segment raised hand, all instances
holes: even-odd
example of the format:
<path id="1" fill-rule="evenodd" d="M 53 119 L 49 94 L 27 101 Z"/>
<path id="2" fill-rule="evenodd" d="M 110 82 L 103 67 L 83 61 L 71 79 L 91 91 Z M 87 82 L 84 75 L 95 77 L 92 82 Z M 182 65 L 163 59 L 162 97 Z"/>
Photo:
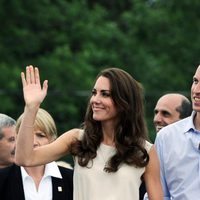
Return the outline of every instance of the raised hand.
<path id="1" fill-rule="evenodd" d="M 40 106 L 40 105 L 43 101 L 47 93 L 48 86 L 48 82 L 46 79 L 43 83 L 42 88 L 41 86 L 40 79 L 39 70 L 37 67 L 33 67 L 32 65 L 26 67 L 26 76 L 24 72 L 21 73 L 21 77 L 22 81 L 24 98 L 26 106 L 34 107 L 36 106 Z"/>

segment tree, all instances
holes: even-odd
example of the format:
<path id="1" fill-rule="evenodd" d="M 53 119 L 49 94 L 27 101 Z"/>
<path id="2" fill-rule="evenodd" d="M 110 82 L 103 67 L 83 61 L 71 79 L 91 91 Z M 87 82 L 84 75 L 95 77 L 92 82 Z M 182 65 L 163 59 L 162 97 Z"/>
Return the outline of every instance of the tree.
<path id="1" fill-rule="evenodd" d="M 200 1 L 178 0 L 171 1 L 159 0 L 154 1 L 146 0 L 109 1 L 65 0 L 42 0 L 37 4 L 33 1 L 12 0 L 8 1 L 2 0 L 0 4 L 0 21 L 1 25 L 0 40 L 0 63 L 1 101 L 5 105 L 0 110 L 17 118 L 23 111 L 23 102 L 20 77 L 20 71 L 24 70 L 26 65 L 32 64 L 39 67 L 42 75 L 42 80 L 49 78 L 49 93 L 43 105 L 55 118 L 60 132 L 72 127 L 79 126 L 83 119 L 88 100 L 95 76 L 102 68 L 110 66 L 125 69 L 144 85 L 146 114 L 152 142 L 154 139 L 155 133 L 152 123 L 154 105 L 159 96 L 168 91 L 179 91 L 190 97 L 189 90 L 193 74 L 199 62 L 199 34 L 200 30 L 199 25 L 200 21 L 198 9 L 200 5 Z"/>

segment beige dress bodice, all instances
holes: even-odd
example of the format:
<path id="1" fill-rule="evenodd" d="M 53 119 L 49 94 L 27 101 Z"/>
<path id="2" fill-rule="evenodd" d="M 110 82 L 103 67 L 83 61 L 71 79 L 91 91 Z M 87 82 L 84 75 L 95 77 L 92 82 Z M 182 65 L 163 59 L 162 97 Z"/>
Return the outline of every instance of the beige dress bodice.
<path id="1" fill-rule="evenodd" d="M 97 151 L 97 155 L 95 159 L 93 159 L 93 164 L 91 161 L 87 167 L 81 167 L 77 162 L 75 157 L 74 178 L 74 200 L 139 200 L 139 189 L 141 182 L 141 177 L 145 171 L 145 167 L 143 168 L 138 168 L 124 164 L 121 165 L 117 172 L 113 173 L 108 173 L 103 170 L 106 162 L 115 152 L 115 148 L 101 143 L 101 144 Z M 146 141 L 146 148 L 148 153 L 152 145 Z"/>

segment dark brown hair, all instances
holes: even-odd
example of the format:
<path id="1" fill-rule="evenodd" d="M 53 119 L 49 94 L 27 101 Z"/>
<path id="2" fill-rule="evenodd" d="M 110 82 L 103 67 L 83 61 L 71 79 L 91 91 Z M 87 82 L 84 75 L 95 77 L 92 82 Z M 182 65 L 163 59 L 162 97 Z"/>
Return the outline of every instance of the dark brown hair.
<path id="1" fill-rule="evenodd" d="M 143 167 L 147 165 L 149 158 L 147 151 L 145 149 L 145 141 L 147 138 L 147 129 L 145 121 L 143 103 L 143 96 L 141 84 L 136 81 L 131 75 L 124 71 L 120 69 L 116 68 L 107 68 L 99 73 L 96 79 L 97 79 L 101 76 L 108 78 L 110 82 L 111 88 L 111 96 L 118 111 L 118 122 L 115 128 L 115 133 L 114 140 L 116 149 L 116 153 L 109 161 L 107 165 L 104 170 L 108 172 L 116 172 L 120 166 L 120 164 L 125 163 L 129 165 L 133 165 L 137 167 Z M 97 154 L 97 149 L 103 139 L 103 135 L 102 131 L 101 122 L 93 120 L 93 112 L 89 101 L 86 113 L 83 127 L 84 131 L 83 138 L 72 145 L 71 152 L 74 155 L 78 157 L 78 163 L 82 166 L 87 166 L 89 161 L 95 158 Z"/>

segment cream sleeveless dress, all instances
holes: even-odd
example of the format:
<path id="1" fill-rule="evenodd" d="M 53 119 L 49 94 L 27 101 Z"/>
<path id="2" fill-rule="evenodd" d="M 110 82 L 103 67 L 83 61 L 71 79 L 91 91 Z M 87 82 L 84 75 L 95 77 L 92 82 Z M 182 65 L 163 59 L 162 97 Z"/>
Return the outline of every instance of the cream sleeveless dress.
<path id="1" fill-rule="evenodd" d="M 75 157 L 74 178 L 74 200 L 139 200 L 139 189 L 141 182 L 141 177 L 145 170 L 145 168 L 138 168 L 124 164 L 121 165 L 117 172 L 113 173 L 108 173 L 103 170 L 106 162 L 115 152 L 115 148 L 101 143 L 101 144 L 97 151 L 97 155 L 95 159 L 93 159 L 93 165 L 91 161 L 87 167 L 80 167 Z M 146 141 L 146 149 L 149 153 L 150 148 L 153 145 Z"/>

